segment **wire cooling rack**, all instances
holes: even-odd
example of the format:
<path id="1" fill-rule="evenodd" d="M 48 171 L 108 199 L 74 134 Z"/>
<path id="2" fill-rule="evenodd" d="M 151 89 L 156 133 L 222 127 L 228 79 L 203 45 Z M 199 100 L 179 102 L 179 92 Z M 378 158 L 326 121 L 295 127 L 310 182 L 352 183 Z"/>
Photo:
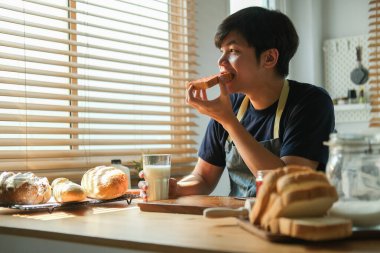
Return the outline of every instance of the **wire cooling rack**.
<path id="1" fill-rule="evenodd" d="M 18 209 L 24 211 L 34 211 L 45 210 L 51 213 L 55 210 L 58 209 L 65 209 L 74 208 L 82 206 L 86 206 L 97 205 L 99 204 L 112 202 L 123 201 L 125 200 L 129 205 L 130 203 L 131 205 L 132 199 L 141 197 L 140 196 L 136 194 L 126 194 L 117 198 L 105 200 L 93 199 L 88 199 L 84 201 L 76 202 L 59 203 L 55 202 L 42 204 L 28 205 L 22 205 L 18 204 L 10 205 L 0 205 L 2 207 L 7 207 L 13 209 Z"/>

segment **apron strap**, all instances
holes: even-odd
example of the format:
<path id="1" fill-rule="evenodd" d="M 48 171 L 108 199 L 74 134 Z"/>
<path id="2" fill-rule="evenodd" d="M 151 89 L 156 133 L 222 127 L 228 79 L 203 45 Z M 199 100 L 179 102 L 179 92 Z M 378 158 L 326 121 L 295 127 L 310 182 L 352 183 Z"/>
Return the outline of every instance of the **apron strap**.
<path id="1" fill-rule="evenodd" d="M 289 85 L 287 80 L 285 79 L 284 83 L 280 96 L 276 112 L 275 120 L 274 124 L 273 137 L 275 139 L 279 138 L 279 126 L 281 117 L 286 103 L 289 92 Z M 246 96 L 245 96 L 241 104 L 236 117 L 240 122 L 243 117 L 245 113 L 246 112 L 250 101 L 248 97 Z M 231 142 L 232 140 L 230 136 L 230 134 L 227 139 L 227 141 Z"/>
<path id="2" fill-rule="evenodd" d="M 244 115 L 247 110 L 249 103 L 250 102 L 249 97 L 245 96 L 241 104 L 236 117 L 237 117 L 238 121 L 240 122 Z M 227 141 L 231 142 L 232 140 L 230 136 L 230 134 L 227 139 Z"/>
<path id="3" fill-rule="evenodd" d="M 279 132 L 280 120 L 285 107 L 285 106 L 289 92 L 289 85 L 287 80 L 285 79 L 284 83 L 279 100 L 276 112 L 276 115 L 274 124 L 273 135 L 273 139 L 275 139 L 279 138 Z"/>

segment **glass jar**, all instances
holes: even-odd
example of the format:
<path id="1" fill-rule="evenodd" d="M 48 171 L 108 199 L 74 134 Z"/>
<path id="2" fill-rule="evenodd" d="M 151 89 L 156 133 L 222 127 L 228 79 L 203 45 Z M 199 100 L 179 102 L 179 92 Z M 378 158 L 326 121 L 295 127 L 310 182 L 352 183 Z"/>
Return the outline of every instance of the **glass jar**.
<path id="1" fill-rule="evenodd" d="M 127 166 L 123 166 L 122 163 L 123 162 L 119 159 L 115 159 L 111 160 L 111 162 L 112 166 L 121 170 L 127 175 L 128 179 L 128 189 L 131 189 L 132 188 L 131 183 L 131 179 L 130 170 Z"/>
<path id="2" fill-rule="evenodd" d="M 339 198 L 330 210 L 330 214 L 332 215 L 350 218 L 355 226 L 374 226 L 380 224 L 380 135 L 348 134 L 331 134 L 329 142 L 325 143 L 329 148 L 329 159 L 326 168 L 326 175 L 332 185 L 336 188 Z"/>
<path id="3" fill-rule="evenodd" d="M 256 181 L 255 179 L 256 183 L 256 196 L 258 196 L 258 193 L 261 186 L 263 182 L 264 172 L 262 170 L 258 170 L 257 172 Z"/>

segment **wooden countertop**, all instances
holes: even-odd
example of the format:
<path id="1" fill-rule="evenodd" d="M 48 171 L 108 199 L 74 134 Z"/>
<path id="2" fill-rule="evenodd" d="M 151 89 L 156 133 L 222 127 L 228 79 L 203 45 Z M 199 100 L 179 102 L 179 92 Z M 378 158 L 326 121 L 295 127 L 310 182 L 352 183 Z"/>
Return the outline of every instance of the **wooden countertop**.
<path id="1" fill-rule="evenodd" d="M 101 206 L 85 207 L 75 210 L 56 210 L 52 213 L 44 212 L 22 212 L 5 208 L 0 208 L 0 236 L 12 234 L 20 236 L 34 237 L 112 247 L 128 249 L 139 251 L 174 252 L 266 252 L 289 253 L 301 253 L 309 252 L 318 253 L 379 252 L 380 246 L 380 241 L 375 239 L 357 240 L 349 240 L 319 243 L 285 244 L 268 242 L 247 232 L 238 226 L 235 218 L 213 219 L 206 219 L 199 215 L 195 215 L 164 213 L 142 212 L 136 205 L 137 200 L 133 200 L 133 204 L 129 205 L 125 202 L 108 203 Z M 2 248 L 7 245 L 2 244 Z"/>

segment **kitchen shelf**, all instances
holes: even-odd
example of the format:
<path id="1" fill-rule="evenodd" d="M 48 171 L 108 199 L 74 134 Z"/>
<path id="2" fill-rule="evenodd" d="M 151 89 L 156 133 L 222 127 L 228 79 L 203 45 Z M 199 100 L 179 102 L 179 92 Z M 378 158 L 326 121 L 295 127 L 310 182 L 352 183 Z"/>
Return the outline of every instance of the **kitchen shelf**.
<path id="1" fill-rule="evenodd" d="M 335 112 L 336 111 L 349 111 L 366 110 L 370 111 L 370 104 L 366 103 L 358 103 L 354 104 L 350 104 L 334 105 Z"/>
<path id="2" fill-rule="evenodd" d="M 367 104 L 361 104 L 357 103 L 359 104 L 350 104 L 336 105 L 334 106 L 335 116 L 335 122 L 338 123 L 361 122 L 369 122 L 370 116 L 370 108 L 371 110 L 370 104 L 366 103 Z"/>

